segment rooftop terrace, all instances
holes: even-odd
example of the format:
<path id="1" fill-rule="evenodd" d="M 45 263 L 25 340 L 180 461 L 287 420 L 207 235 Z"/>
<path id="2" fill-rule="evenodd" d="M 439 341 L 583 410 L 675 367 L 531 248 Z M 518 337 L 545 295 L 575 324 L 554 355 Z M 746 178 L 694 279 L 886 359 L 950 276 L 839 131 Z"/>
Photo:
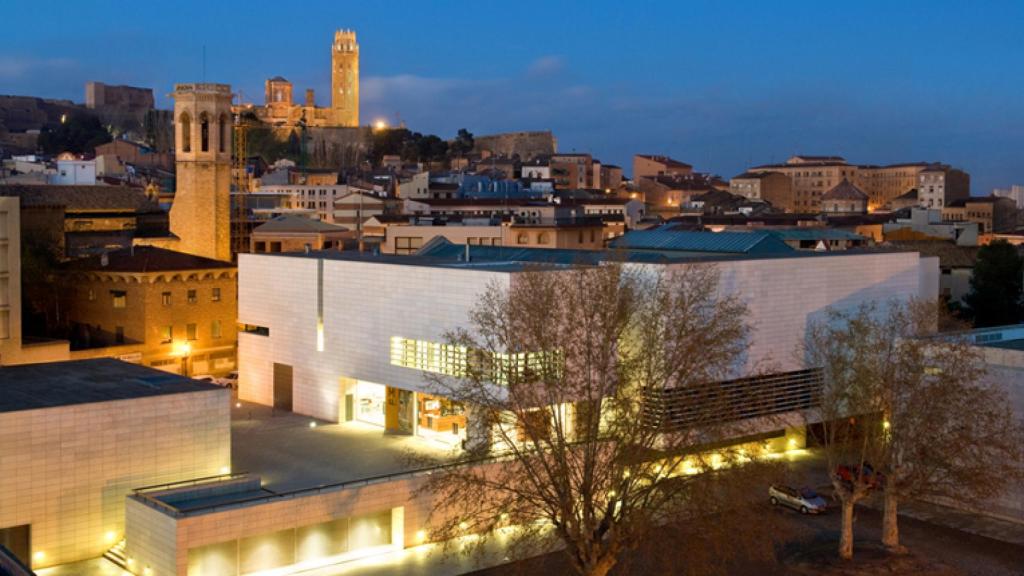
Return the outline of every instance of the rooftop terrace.
<path id="1" fill-rule="evenodd" d="M 174 374 L 139 365 L 108 358 L 94 359 L 3 367 L 0 371 L 0 413 L 90 403 L 132 399 L 162 395 L 217 390 L 222 388 Z"/>

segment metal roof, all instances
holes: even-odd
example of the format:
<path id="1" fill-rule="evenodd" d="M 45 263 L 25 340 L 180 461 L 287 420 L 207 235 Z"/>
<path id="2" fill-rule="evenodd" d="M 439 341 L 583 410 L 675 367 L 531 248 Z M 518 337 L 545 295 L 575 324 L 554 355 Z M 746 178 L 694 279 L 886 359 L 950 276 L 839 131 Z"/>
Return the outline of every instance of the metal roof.
<path id="1" fill-rule="evenodd" d="M 823 228 L 811 227 L 813 228 L 789 229 L 780 229 L 766 230 L 765 232 L 776 236 L 784 240 L 844 240 L 865 241 L 866 237 L 849 231 L 830 228 Z"/>
<path id="2" fill-rule="evenodd" d="M 785 253 L 793 250 L 778 237 L 764 231 L 742 232 L 713 232 L 676 230 L 670 225 L 650 230 L 632 231 L 610 242 L 613 248 L 632 250 L 643 250 L 718 253 L 746 254 Z"/>

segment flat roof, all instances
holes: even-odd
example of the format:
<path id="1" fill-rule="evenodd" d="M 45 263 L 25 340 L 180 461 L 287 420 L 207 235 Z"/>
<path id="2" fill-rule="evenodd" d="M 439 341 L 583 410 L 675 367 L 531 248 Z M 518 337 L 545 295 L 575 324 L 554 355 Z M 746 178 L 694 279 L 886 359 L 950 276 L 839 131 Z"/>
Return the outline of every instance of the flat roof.
<path id="1" fill-rule="evenodd" d="M 1017 339 L 982 343 L 980 345 L 985 347 L 1007 349 L 1024 351 L 1024 338 Z"/>
<path id="2" fill-rule="evenodd" d="M 624 249 L 592 250 L 531 248 L 512 246 L 469 246 L 469 261 L 465 259 L 467 246 L 452 243 L 442 236 L 437 236 L 425 244 L 415 255 L 376 254 L 368 252 L 325 250 L 320 251 L 242 254 L 241 259 L 255 256 L 266 257 L 305 258 L 414 266 L 422 266 L 502 272 L 517 272 L 532 267 L 562 268 L 572 266 L 595 266 L 605 262 L 619 262 L 661 264 L 671 264 L 687 262 L 706 262 L 803 258 L 844 257 L 916 251 L 894 249 L 885 251 L 854 249 L 835 251 L 802 251 L 789 249 L 785 252 L 747 253 L 717 253 L 694 251 L 645 251 Z"/>
<path id="3" fill-rule="evenodd" d="M 217 390 L 222 388 L 175 374 L 110 358 L 92 359 L 0 367 L 0 413 L 149 397 L 163 395 Z"/>

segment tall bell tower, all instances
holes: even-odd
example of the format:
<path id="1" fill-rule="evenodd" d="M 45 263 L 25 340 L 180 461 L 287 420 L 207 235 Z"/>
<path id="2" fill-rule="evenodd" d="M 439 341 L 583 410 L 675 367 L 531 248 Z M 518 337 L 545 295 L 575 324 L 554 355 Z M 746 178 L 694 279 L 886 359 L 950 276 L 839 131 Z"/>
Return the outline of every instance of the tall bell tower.
<path id="1" fill-rule="evenodd" d="M 176 84 L 173 95 L 176 153 L 176 193 L 170 212 L 170 231 L 180 239 L 176 247 L 179 251 L 224 261 L 231 261 L 230 212 L 230 194 L 232 149 L 231 92 L 229 85 L 208 83 Z"/>
<path id="2" fill-rule="evenodd" d="M 351 30 L 337 30 L 335 34 L 332 49 L 332 90 L 331 107 L 338 125 L 348 127 L 359 127 L 359 47 L 356 41 L 356 33 Z"/>

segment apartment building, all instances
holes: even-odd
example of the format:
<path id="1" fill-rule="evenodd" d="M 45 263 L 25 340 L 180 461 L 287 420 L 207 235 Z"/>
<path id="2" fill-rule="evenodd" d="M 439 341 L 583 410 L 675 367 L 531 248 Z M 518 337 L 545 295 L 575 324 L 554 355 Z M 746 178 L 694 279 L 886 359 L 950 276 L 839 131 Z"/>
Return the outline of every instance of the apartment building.
<path id="1" fill-rule="evenodd" d="M 783 164 L 775 164 L 756 166 L 749 169 L 749 173 L 777 172 L 789 177 L 792 186 L 791 191 L 790 202 L 773 203 L 776 207 L 793 212 L 819 212 L 821 205 L 821 196 L 845 179 L 855 181 L 858 167 L 849 164 L 840 156 L 793 156 Z"/>
<path id="2" fill-rule="evenodd" d="M 116 355 L 155 368 L 184 375 L 208 374 L 221 375 L 236 369 L 236 270 L 233 264 L 154 247 L 140 246 L 72 262 L 66 266 L 63 308 L 72 326 L 72 346 L 77 357 Z"/>
<path id="3" fill-rule="evenodd" d="M 994 196 L 962 198 L 949 203 L 942 209 L 942 220 L 949 222 L 974 222 L 978 224 L 978 234 L 989 234 L 1011 230 L 1016 222 L 1017 205 L 1012 198 Z"/>
<path id="4" fill-rule="evenodd" d="M 335 202 L 351 194 L 362 190 L 351 186 L 332 184 L 306 184 L 266 185 L 258 188 L 258 193 L 285 194 L 288 198 L 288 202 L 286 207 L 295 210 L 302 209 L 314 211 L 315 217 L 323 222 L 335 223 Z"/>
<path id="5" fill-rule="evenodd" d="M 792 182 L 789 176 L 779 172 L 745 172 L 730 179 L 730 193 L 744 197 L 750 200 L 768 202 L 774 207 L 786 210 L 791 209 L 794 205 Z"/>
<path id="6" fill-rule="evenodd" d="M 685 176 L 693 174 L 693 167 L 688 164 L 663 155 L 636 154 L 633 158 L 633 179 L 637 181 L 642 178 L 660 176 Z"/>
<path id="7" fill-rule="evenodd" d="M 922 162 L 892 164 L 883 166 L 849 164 L 844 158 L 837 156 L 797 156 L 790 157 L 785 163 L 756 166 L 749 169 L 750 173 L 776 172 L 790 176 L 792 183 L 792 203 L 781 207 L 788 211 L 801 212 L 821 212 L 821 196 L 845 179 L 859 187 L 868 197 L 868 210 L 873 212 L 890 206 L 892 201 L 916 188 L 919 192 L 919 205 L 923 207 L 938 207 L 955 199 L 969 196 L 969 174 L 945 164 Z"/>

